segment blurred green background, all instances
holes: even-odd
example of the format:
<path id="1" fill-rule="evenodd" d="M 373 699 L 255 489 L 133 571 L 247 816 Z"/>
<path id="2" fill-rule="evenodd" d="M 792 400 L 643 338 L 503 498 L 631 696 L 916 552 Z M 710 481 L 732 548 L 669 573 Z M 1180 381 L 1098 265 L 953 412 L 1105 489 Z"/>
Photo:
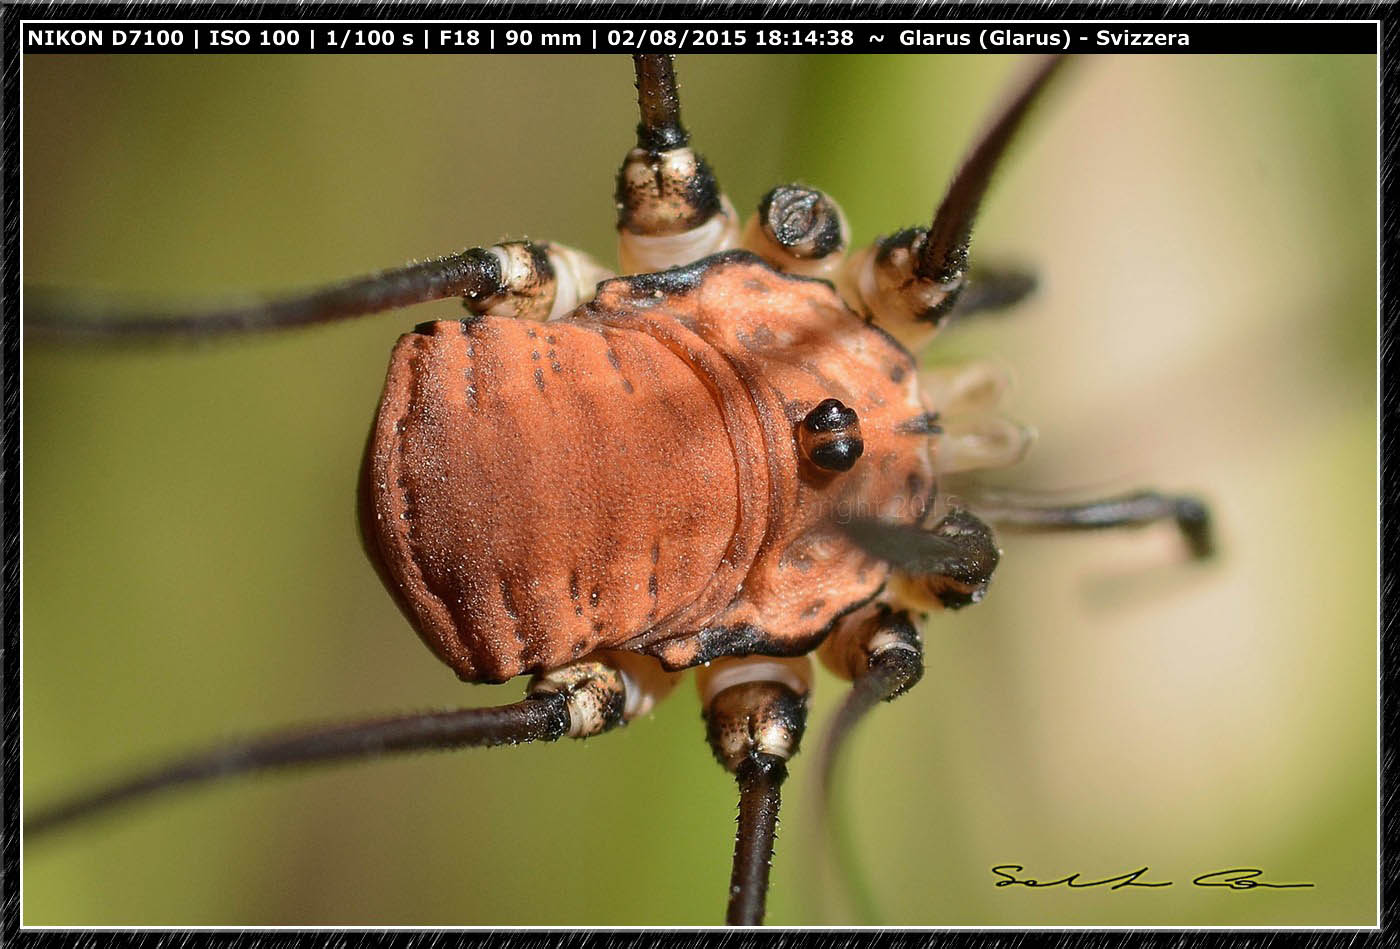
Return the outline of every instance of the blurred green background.
<path id="1" fill-rule="evenodd" d="M 1025 260 L 1044 275 L 1043 292 L 1019 312 L 948 330 L 927 353 L 929 364 L 994 353 L 1018 370 L 1012 413 L 1040 430 L 1038 448 L 998 483 L 1093 494 L 1146 485 L 1202 492 L 1216 507 L 1224 556 L 1211 566 L 1185 565 L 1169 528 L 1079 537 L 1011 538 L 986 603 L 929 624 L 924 684 L 874 716 L 855 738 L 838 802 L 885 922 L 919 924 L 1372 924 L 1376 911 L 1376 65 L 1374 57 L 1085 57 L 1061 79 L 994 187 L 974 241 L 974 257 Z M 417 642 L 360 553 L 352 516 L 356 469 L 393 340 L 416 321 L 459 311 L 449 302 L 332 328 L 214 345 L 112 350 L 24 348 L 23 790 L 31 805 L 214 740 L 299 722 L 515 699 L 521 686 L 464 687 Z M 168 301 L 299 287 L 512 236 L 556 239 L 612 260 L 612 177 L 637 121 L 626 57 L 34 57 L 24 60 L 24 280 Z M 432 755 L 241 781 L 162 798 L 25 848 L 22 921 L 38 924 L 712 924 L 723 916 L 736 793 L 707 750 L 690 681 L 647 720 L 593 742 Z M 1017 63 L 1006 57 L 753 57 L 680 57 L 684 118 L 738 207 L 750 209 L 768 186 L 794 178 L 828 189 L 846 208 L 858 242 L 926 218 L 971 134 Z M 873 922 L 848 901 L 825 855 L 811 769 L 817 741 L 843 687 L 821 672 L 807 742 L 787 791 L 768 916 L 773 924 Z M 1037 876 L 1110 876 L 1149 864 L 1164 890 L 998 890 L 989 867 L 1010 862 Z M 1191 887 L 1197 873 L 1246 865 L 1313 889 L 1234 892 Z"/>

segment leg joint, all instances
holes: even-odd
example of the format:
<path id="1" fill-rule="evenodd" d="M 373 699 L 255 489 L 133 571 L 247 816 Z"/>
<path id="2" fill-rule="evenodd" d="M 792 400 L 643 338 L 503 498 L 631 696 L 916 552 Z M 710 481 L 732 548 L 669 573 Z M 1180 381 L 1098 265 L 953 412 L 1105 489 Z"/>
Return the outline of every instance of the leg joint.
<path id="1" fill-rule="evenodd" d="M 531 698 L 556 694 L 563 696 L 568 717 L 567 736 L 575 738 L 591 737 L 613 728 L 623 721 L 627 700 L 625 679 L 619 669 L 597 660 L 583 660 L 535 677 L 526 692 Z"/>
<path id="2" fill-rule="evenodd" d="M 805 727 L 811 661 L 799 656 L 796 660 L 742 659 L 714 663 L 696 677 L 702 697 L 709 744 L 718 761 L 730 772 L 738 774 L 741 767 L 754 768 L 761 764 L 745 764 L 752 759 L 785 761 L 796 753 Z"/>

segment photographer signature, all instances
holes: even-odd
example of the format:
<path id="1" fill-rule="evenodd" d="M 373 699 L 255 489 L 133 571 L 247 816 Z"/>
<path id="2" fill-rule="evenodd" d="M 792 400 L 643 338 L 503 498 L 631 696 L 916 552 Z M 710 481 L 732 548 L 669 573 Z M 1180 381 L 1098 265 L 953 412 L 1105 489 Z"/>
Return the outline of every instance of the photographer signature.
<path id="1" fill-rule="evenodd" d="M 1173 885 L 1173 881 L 1153 881 L 1141 879 L 1147 875 L 1150 868 L 1145 866 L 1116 876 L 1093 880 L 1081 880 L 1081 874 L 1077 872 L 1056 880 L 1045 881 L 1015 876 L 1025 871 L 1024 865 L 1004 864 L 991 867 L 991 872 L 1001 878 L 994 883 L 997 887 L 1020 886 L 1031 888 L 1045 888 L 1062 886 L 1073 889 L 1103 887 L 1113 890 L 1128 887 L 1159 888 Z M 1218 887 L 1233 890 L 1247 890 L 1261 888 L 1279 889 L 1313 887 L 1315 883 L 1307 882 L 1275 883 L 1259 879 L 1264 871 L 1258 868 L 1240 867 L 1203 873 L 1192 880 L 1193 885 L 1201 887 Z"/>

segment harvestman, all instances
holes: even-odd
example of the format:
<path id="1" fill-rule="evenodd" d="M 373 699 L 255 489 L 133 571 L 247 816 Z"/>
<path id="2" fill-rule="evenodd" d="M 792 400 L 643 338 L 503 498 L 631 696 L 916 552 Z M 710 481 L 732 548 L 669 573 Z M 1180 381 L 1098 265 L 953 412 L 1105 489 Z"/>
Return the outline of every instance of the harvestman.
<path id="1" fill-rule="evenodd" d="M 907 691 L 924 673 L 919 624 L 930 613 L 980 602 L 1001 554 L 989 523 L 1014 529 L 1087 529 L 1175 520 L 1195 557 L 1211 552 L 1208 512 L 1196 499 L 1146 492 L 1073 506 L 1039 506 L 974 495 L 966 502 L 938 490 L 938 479 L 1018 461 L 1027 439 L 995 412 L 1002 380 L 982 364 L 920 379 L 914 357 L 948 318 L 1017 303 L 1033 286 L 1022 273 L 968 271 L 969 234 L 983 194 L 1009 142 L 1063 58 L 1038 60 L 968 152 L 928 227 L 902 230 L 848 256 L 845 216 L 825 193 L 792 184 L 768 192 L 745 227 L 681 124 L 671 56 L 634 56 L 641 122 L 617 178 L 620 277 L 570 247 L 520 241 L 474 249 L 264 304 L 173 316 L 107 312 L 76 297 L 28 292 L 28 332 L 66 340 L 226 334 L 334 321 L 448 297 L 463 298 L 465 318 L 421 324 L 397 342 L 361 474 L 360 519 L 366 551 L 407 618 L 436 654 L 466 682 L 498 682 L 531 672 L 525 699 L 502 707 L 418 714 L 289 732 L 220 747 L 33 813 L 25 824 L 29 841 L 60 825 L 171 786 L 253 770 L 401 751 L 590 737 L 645 713 L 695 666 L 712 752 L 739 783 L 739 816 L 727 922 L 761 923 L 785 766 L 803 735 L 814 650 L 833 673 L 854 683 L 820 750 L 825 788 L 844 738 L 870 709 Z"/>

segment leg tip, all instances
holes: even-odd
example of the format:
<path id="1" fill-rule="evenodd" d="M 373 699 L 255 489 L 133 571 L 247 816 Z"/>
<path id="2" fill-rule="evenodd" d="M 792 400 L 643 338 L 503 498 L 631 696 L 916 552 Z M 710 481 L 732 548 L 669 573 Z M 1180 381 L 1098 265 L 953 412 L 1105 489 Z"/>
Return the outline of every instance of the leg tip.
<path id="1" fill-rule="evenodd" d="M 1212 557 L 1216 552 L 1209 509 L 1201 500 L 1193 497 L 1181 497 L 1176 500 L 1176 520 L 1186 540 L 1193 559 L 1202 560 Z"/>

